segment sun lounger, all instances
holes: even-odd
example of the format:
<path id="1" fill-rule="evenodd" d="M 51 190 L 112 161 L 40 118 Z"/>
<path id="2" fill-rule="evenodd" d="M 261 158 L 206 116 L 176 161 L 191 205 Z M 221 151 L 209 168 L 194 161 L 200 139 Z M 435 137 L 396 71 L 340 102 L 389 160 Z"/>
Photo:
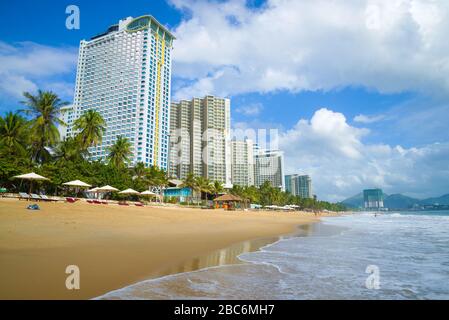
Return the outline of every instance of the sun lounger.
<path id="1" fill-rule="evenodd" d="M 68 203 L 74 203 L 78 200 L 76 199 L 71 197 L 67 197 L 66 200 Z"/>
<path id="2" fill-rule="evenodd" d="M 134 206 L 143 207 L 144 207 L 144 203 L 138 202 L 134 204 L 136 205 Z"/>
<path id="3" fill-rule="evenodd" d="M 101 204 L 109 205 L 108 204 L 108 202 L 104 200 L 100 202 L 102 203 Z"/>
<path id="4" fill-rule="evenodd" d="M 97 200 L 93 200 L 91 201 L 95 204 L 101 204 L 101 201 Z"/>
<path id="5" fill-rule="evenodd" d="M 30 200 L 30 197 L 27 193 L 19 192 L 19 200 Z"/>
<path id="6" fill-rule="evenodd" d="M 46 195 L 41 195 L 39 196 L 43 199 L 42 200 L 49 202 L 57 202 L 58 200 L 54 198 L 50 198 Z"/>
<path id="7" fill-rule="evenodd" d="M 87 203 L 94 204 L 94 200 L 91 200 L 89 199 L 85 201 L 89 202 Z"/>
<path id="8" fill-rule="evenodd" d="M 41 201 L 43 200 L 39 195 L 35 194 L 30 194 L 32 200 Z"/>

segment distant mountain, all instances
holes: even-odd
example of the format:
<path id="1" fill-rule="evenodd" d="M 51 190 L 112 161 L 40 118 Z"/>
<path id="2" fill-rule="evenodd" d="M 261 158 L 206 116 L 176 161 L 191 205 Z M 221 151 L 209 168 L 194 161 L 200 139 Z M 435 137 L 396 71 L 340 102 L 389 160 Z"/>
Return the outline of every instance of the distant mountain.
<path id="1" fill-rule="evenodd" d="M 410 197 L 400 194 L 394 194 L 390 195 L 384 194 L 384 207 L 391 209 L 407 209 L 412 207 L 415 205 L 432 205 L 436 204 L 443 205 L 449 205 L 449 194 L 444 195 L 439 197 L 430 198 L 422 200 Z M 345 205 L 349 208 L 359 208 L 364 206 L 363 193 L 360 193 L 340 202 Z"/>
<path id="2" fill-rule="evenodd" d="M 341 202 L 341 203 L 345 205 L 346 207 L 351 208 L 356 208 L 363 207 L 363 203 L 364 201 L 363 197 L 363 193 L 360 193 Z"/>
<path id="3" fill-rule="evenodd" d="M 413 198 L 400 194 L 392 194 L 394 195 L 385 196 L 384 201 L 384 206 L 391 209 L 405 209 L 413 207 L 416 204 L 420 204 L 420 200 L 418 199 Z"/>
<path id="4" fill-rule="evenodd" d="M 439 197 L 425 199 L 420 201 L 420 204 L 423 205 L 432 205 L 436 204 L 443 205 L 449 205 L 449 194 L 444 195 Z"/>

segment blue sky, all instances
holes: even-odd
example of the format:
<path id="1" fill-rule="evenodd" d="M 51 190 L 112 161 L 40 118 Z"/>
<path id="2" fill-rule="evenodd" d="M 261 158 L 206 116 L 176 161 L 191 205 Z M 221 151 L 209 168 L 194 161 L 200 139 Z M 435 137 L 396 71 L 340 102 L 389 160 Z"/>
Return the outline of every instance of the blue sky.
<path id="1" fill-rule="evenodd" d="M 449 45 L 445 45 L 448 28 L 449 7 L 445 1 L 429 3 L 423 0 L 367 1 L 250 1 L 138 0 L 126 1 L 16 1 L 2 0 L 0 4 L 0 113 L 19 109 L 20 94 L 23 90 L 52 89 L 68 101 L 72 99 L 78 43 L 82 39 L 88 39 L 124 17 L 151 14 L 175 33 L 172 95 L 174 100 L 209 94 L 231 97 L 233 126 L 245 128 L 276 128 L 280 130 L 280 146 L 285 151 L 287 173 L 307 173 L 312 176 L 315 191 L 321 199 L 340 200 L 367 187 L 383 187 L 387 193 L 401 192 L 421 198 L 449 192 L 449 161 L 444 161 L 449 153 L 447 125 L 449 118 L 449 78 Z M 79 5 L 81 16 L 81 30 L 65 29 L 65 8 L 71 4 Z"/>

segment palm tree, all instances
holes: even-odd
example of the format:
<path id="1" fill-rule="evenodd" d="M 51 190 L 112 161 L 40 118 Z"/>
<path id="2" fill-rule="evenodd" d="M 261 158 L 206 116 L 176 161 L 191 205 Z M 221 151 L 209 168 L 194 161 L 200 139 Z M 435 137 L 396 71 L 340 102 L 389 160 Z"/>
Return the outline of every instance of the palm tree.
<path id="1" fill-rule="evenodd" d="M 4 149 L 5 152 L 11 155 L 24 154 L 26 146 L 28 125 L 25 119 L 17 113 L 9 112 L 4 117 L 0 117 L 0 144 Z"/>
<path id="2" fill-rule="evenodd" d="M 191 189 L 193 194 L 194 194 L 197 192 L 199 192 L 196 179 L 193 173 L 189 173 L 183 181 L 183 182 L 180 187 L 183 188 L 189 188 Z"/>
<path id="3" fill-rule="evenodd" d="M 122 136 L 118 136 L 115 142 L 109 149 L 109 153 L 108 158 L 111 165 L 116 168 L 121 168 L 125 167 L 125 166 L 128 161 L 128 158 L 132 155 L 131 148 L 131 144 L 127 138 Z"/>
<path id="4" fill-rule="evenodd" d="M 145 177 L 147 173 L 147 170 L 144 163 L 142 162 L 138 162 L 134 167 L 132 170 L 133 175 L 133 179 L 139 180 L 143 180 Z"/>
<path id="5" fill-rule="evenodd" d="M 204 193 L 206 200 L 207 198 L 207 193 L 208 195 L 211 191 L 211 181 L 201 176 L 196 178 L 196 182 L 197 188 L 201 194 L 201 199 L 203 199 L 203 195 Z"/>
<path id="6" fill-rule="evenodd" d="M 31 126 L 32 148 L 33 150 L 32 157 L 34 161 L 42 161 L 47 158 L 49 154 L 46 148 L 50 147 L 59 141 L 59 131 L 55 124 L 62 125 L 66 125 L 63 121 L 59 119 L 60 108 L 68 104 L 68 102 L 62 102 L 57 95 L 50 91 L 43 91 L 39 90 L 36 96 L 26 92 L 23 94 L 26 99 L 27 100 L 20 102 L 28 108 L 21 111 L 28 115 L 32 115 Z"/>
<path id="7" fill-rule="evenodd" d="M 211 186 L 210 192 L 211 191 L 213 195 L 214 193 L 214 198 L 218 197 L 218 194 L 222 193 L 224 190 L 222 183 L 218 181 L 214 181 L 214 182 Z"/>
<path id="8" fill-rule="evenodd" d="M 79 144 L 77 140 L 75 138 L 71 137 L 67 137 L 67 138 L 60 142 L 56 147 L 54 151 L 55 151 L 56 157 L 58 161 L 69 161 L 80 160 L 82 157 L 87 151 L 81 149 Z"/>
<path id="9" fill-rule="evenodd" d="M 100 113 L 95 110 L 90 109 L 79 117 L 74 123 L 73 129 L 80 131 L 77 136 L 81 142 L 81 146 L 85 149 L 93 145 L 97 145 L 101 143 L 103 134 L 106 129 L 106 123 Z"/>

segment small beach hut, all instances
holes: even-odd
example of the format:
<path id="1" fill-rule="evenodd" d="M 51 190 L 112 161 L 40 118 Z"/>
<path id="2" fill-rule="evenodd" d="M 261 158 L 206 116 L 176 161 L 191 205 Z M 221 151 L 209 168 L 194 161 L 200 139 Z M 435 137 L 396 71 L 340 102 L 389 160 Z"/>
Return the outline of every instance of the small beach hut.
<path id="1" fill-rule="evenodd" d="M 216 205 L 225 209 L 229 209 L 242 208 L 245 202 L 243 199 L 237 196 L 230 194 L 226 194 L 216 198 L 213 200 Z"/>
<path id="2" fill-rule="evenodd" d="M 33 172 L 30 173 L 16 176 L 12 177 L 15 179 L 29 180 L 30 182 L 29 192 L 31 195 L 32 191 L 32 181 L 36 180 L 37 181 L 49 181 L 49 179 Z"/>

